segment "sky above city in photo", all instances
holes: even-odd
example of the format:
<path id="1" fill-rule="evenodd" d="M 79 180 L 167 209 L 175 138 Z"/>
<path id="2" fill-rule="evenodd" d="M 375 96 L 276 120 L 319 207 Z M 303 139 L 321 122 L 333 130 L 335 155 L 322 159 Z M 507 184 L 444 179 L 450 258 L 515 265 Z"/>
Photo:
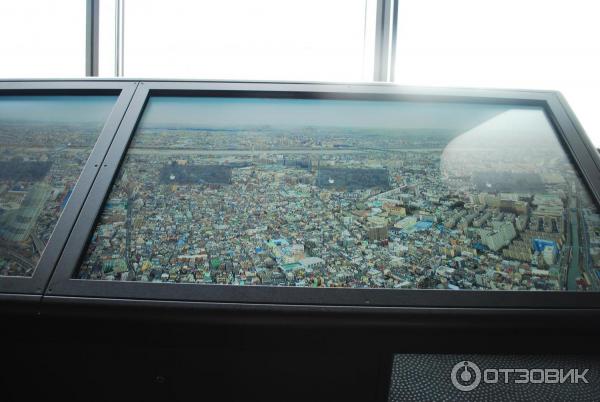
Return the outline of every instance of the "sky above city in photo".
<path id="1" fill-rule="evenodd" d="M 0 96 L 0 122 L 5 121 L 15 121 L 63 123 L 95 123 L 104 122 L 107 118 L 116 100 L 116 96 Z"/>
<path id="2" fill-rule="evenodd" d="M 140 128 L 155 128 L 159 127 L 180 128 L 265 126 L 288 127 L 307 126 L 398 129 L 427 129 L 463 132 L 509 109 L 509 106 L 501 105 L 454 103 L 437 103 L 394 101 L 330 100 L 306 99 L 201 98 L 165 97 L 153 97 L 149 101 L 140 124 Z"/>

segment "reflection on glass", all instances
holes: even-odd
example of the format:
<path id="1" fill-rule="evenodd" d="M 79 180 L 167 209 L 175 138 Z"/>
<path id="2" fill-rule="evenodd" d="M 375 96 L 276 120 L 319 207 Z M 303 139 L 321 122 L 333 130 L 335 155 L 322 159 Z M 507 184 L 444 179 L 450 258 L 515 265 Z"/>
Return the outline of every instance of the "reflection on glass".
<path id="1" fill-rule="evenodd" d="M 107 117 L 115 101 L 115 97 L 25 96 L 0 96 L 0 275 L 21 276 L 31 276 L 48 241 L 56 223 L 70 196 L 71 192 Z"/>
<path id="2" fill-rule="evenodd" d="M 155 282 L 322 287 L 514 290 L 597 290 L 600 259 L 600 216 L 541 108 L 494 105 L 365 101 L 202 98 L 151 98 L 92 236 L 77 278 Z"/>

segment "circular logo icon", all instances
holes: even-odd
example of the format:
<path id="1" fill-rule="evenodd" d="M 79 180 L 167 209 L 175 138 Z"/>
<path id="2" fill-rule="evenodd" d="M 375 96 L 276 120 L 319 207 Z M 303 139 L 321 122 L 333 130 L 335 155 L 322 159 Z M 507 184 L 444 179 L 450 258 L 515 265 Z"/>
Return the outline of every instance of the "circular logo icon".
<path id="1" fill-rule="evenodd" d="M 481 383 L 481 371 L 477 365 L 470 361 L 461 361 L 454 366 L 451 372 L 451 380 L 454 387 L 461 391 L 470 391 L 476 388 Z"/>

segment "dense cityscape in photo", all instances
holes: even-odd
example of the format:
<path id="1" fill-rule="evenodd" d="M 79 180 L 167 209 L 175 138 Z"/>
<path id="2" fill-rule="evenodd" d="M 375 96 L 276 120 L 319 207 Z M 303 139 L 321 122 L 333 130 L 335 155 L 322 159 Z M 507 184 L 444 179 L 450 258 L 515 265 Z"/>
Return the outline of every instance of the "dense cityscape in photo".
<path id="1" fill-rule="evenodd" d="M 183 283 L 279 286 L 423 289 L 522 290 L 598 290 L 600 267 L 600 217 L 583 183 L 564 152 L 542 110 L 461 105 L 462 111 L 447 105 L 427 106 L 380 102 L 274 100 L 221 101 L 215 106 L 209 100 L 152 99 L 133 139 L 97 223 L 76 278 L 85 279 Z"/>
<path id="2" fill-rule="evenodd" d="M 0 276 L 31 276 L 34 271 L 58 220 L 68 201 L 83 167 L 95 143 L 114 101 L 114 97 L 0 97 Z"/>
<path id="3" fill-rule="evenodd" d="M 585 185 L 566 155 L 542 111 L 534 108 L 481 107 L 377 102 L 286 100 L 190 100 L 166 99 L 152 100 L 137 130 L 92 234 L 76 278 L 85 279 L 214 284 L 321 287 L 506 290 L 598 290 L 600 283 L 600 217 Z M 35 104 L 33 114 L 13 99 L 1 99 L 0 107 L 0 275 L 19 276 L 32 275 L 102 127 L 113 100 L 65 100 L 59 111 Z"/>

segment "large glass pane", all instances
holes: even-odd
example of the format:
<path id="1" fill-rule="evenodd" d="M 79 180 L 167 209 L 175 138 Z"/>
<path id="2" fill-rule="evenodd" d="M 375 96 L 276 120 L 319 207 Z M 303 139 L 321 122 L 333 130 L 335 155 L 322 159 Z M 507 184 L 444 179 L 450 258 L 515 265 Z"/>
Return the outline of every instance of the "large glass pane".
<path id="1" fill-rule="evenodd" d="M 0 78 L 29 78 L 33 77 L 50 78 L 60 77 L 64 78 L 85 76 L 86 14 L 86 0 L 55 0 L 51 1 L 37 0 L 26 0 L 10 1 L 0 1 L 0 52 L 2 56 L 0 64 Z"/>
<path id="2" fill-rule="evenodd" d="M 89 279 L 216 284 L 323 287 L 518 290 L 597 289 L 600 260 L 600 216 L 542 109 L 501 105 L 383 101 L 155 97 L 150 100 L 93 233 L 87 253 L 75 278 Z"/>
<path id="3" fill-rule="evenodd" d="M 520 88 L 557 90 L 563 93 L 577 114 L 593 143 L 600 147 L 600 120 L 597 97 L 600 90 L 600 25 L 597 20 L 600 15 L 600 2 L 587 0 L 451 0 L 403 0 L 398 2 L 398 29 L 395 80 L 398 84 L 456 87 Z"/>
<path id="4" fill-rule="evenodd" d="M 70 196 L 72 190 L 108 115 L 115 101 L 114 96 L 0 96 L 0 275 L 21 276 L 31 276 L 48 241 L 56 223 Z"/>
<path id="5" fill-rule="evenodd" d="M 375 19 L 375 0 L 311 0 L 299 1 L 257 0 L 253 1 L 235 0 L 225 2 L 213 1 L 202 2 L 186 0 L 127 0 L 125 4 L 124 59 L 125 76 L 139 77 L 221 79 L 304 80 L 355 81 L 372 80 Z M 113 33 L 108 31 L 102 34 L 103 38 Z"/>

